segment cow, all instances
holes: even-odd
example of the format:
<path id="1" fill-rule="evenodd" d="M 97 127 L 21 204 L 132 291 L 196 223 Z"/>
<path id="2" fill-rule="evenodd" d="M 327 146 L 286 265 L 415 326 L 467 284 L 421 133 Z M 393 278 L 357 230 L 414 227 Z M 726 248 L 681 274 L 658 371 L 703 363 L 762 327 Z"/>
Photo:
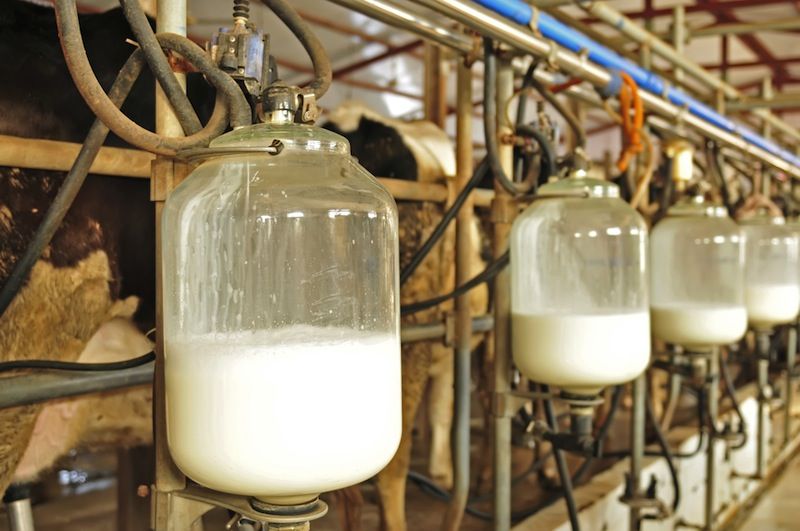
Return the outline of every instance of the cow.
<path id="1" fill-rule="evenodd" d="M 143 334 L 155 325 L 155 217 L 147 180 L 90 175 L 59 229 L 0 320 L 0 360 L 37 359 L 84 362 L 125 360 L 145 353 L 153 347 Z M 14 0 L 0 4 L 0 134 L 22 137 L 82 142 L 94 118 L 71 81 L 58 40 L 53 9 Z M 141 388 L 49 403 L 0 410 L 0 493 L 12 482 L 31 482 L 72 448 L 151 444 L 152 438 L 151 389 Z M 4 284 L 44 216 L 66 173 L 0 166 L 0 284 Z M 134 38 L 120 9 L 101 14 L 81 15 L 81 27 L 87 53 L 101 84 L 108 89 L 133 48 L 128 40 Z M 146 71 L 134 86 L 123 110 L 134 120 L 152 130 L 154 119 L 153 77 Z M 202 119 L 208 117 L 214 101 L 213 91 L 197 73 L 189 79 L 189 93 Z M 125 145 L 112 134 L 106 144 Z"/>
<path id="2" fill-rule="evenodd" d="M 400 447 L 390 463 L 377 477 L 382 529 L 393 531 L 406 530 L 405 497 L 406 478 L 409 470 L 414 422 L 425 391 L 428 386 L 428 415 L 430 430 L 429 475 L 444 488 L 452 487 L 453 476 L 450 441 L 453 401 L 453 350 L 440 340 L 402 345 L 402 360 L 403 427 Z M 445 184 L 455 176 L 455 160 L 453 148 L 445 132 L 429 121 L 404 122 L 383 117 L 356 102 L 346 102 L 329 113 L 325 127 L 341 134 L 349 140 L 353 154 L 372 175 L 413 181 Z M 407 304 L 452 291 L 455 286 L 455 233 L 451 227 L 401 289 L 401 304 Z M 442 217 L 445 208 L 442 204 L 414 201 L 398 201 L 401 269 L 408 263 Z M 442 321 L 454 306 L 450 302 L 434 308 L 403 317 L 403 325 Z M 481 242 L 477 217 L 471 231 L 473 241 L 470 277 L 478 274 L 486 266 L 480 254 Z M 488 307 L 488 288 L 484 285 L 469 294 L 472 315 L 485 314 Z M 359 528 L 356 510 L 343 528 L 354 531 Z M 351 492 L 341 497 L 350 502 L 359 498 Z"/>

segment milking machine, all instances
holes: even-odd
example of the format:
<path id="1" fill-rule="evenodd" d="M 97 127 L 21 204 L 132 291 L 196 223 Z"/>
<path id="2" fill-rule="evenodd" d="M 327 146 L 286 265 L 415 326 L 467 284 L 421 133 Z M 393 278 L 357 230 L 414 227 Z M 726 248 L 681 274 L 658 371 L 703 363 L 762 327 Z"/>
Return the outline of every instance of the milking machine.
<path id="1" fill-rule="evenodd" d="M 107 96 L 95 79 L 82 47 L 74 1 L 66 0 L 56 4 L 61 42 L 76 85 L 98 117 L 96 141 L 85 144 L 95 155 L 109 128 L 133 145 L 172 158 L 156 159 L 152 183 L 162 228 L 159 244 L 162 268 L 159 280 L 163 311 L 158 324 L 156 394 L 157 475 L 153 500 L 155 529 L 186 529 L 213 506 L 234 512 L 227 529 L 303 530 L 328 511 L 318 494 L 364 481 L 386 465 L 399 444 L 401 420 L 397 209 L 391 196 L 351 157 L 346 139 L 312 125 L 318 115 L 316 103 L 331 83 L 331 66 L 318 39 L 285 0 L 264 0 L 302 43 L 314 65 L 315 79 L 305 88 L 283 84 L 269 51 L 269 38 L 251 23 L 247 0 L 234 0 L 233 24 L 213 35 L 207 53 L 182 36 L 153 32 L 135 0 L 121 1 L 139 46 L 121 72 L 116 88 Z M 157 134 L 141 129 L 118 111 L 126 90 L 146 63 L 151 67 L 185 137 L 163 136 L 170 126 L 160 119 Z M 162 50 L 176 53 L 202 72 L 217 89 L 217 105 L 208 125 L 200 124 Z M 166 7 L 159 11 L 159 27 L 175 22 Z M 229 122 L 234 130 L 223 135 Z"/>

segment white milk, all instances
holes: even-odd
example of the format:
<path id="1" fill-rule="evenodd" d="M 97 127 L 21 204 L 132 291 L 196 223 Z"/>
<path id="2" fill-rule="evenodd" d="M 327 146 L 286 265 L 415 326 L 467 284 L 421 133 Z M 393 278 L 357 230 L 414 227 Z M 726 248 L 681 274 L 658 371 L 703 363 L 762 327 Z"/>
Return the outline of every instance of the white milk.
<path id="1" fill-rule="evenodd" d="M 777 324 L 788 323 L 796 318 L 800 309 L 800 288 L 793 284 L 778 284 L 772 285 L 765 284 L 746 287 L 746 303 L 749 321 L 755 328 L 770 328 Z"/>
<path id="2" fill-rule="evenodd" d="M 689 305 L 674 304 L 676 305 L 657 306 L 651 307 L 651 320 L 654 336 L 664 341 L 691 348 L 705 348 L 716 345 L 726 345 L 737 341 L 743 337 L 747 328 L 747 311 L 744 306 L 721 306 L 697 304 Z"/>
<path id="3" fill-rule="evenodd" d="M 533 381 L 557 386 L 567 391 L 579 394 L 594 394 L 604 387 L 630 381 L 641 373 L 647 365 L 650 355 L 650 336 L 649 313 L 644 311 L 635 313 L 574 315 L 566 314 L 512 314 L 513 358 L 520 370 Z"/>
<path id="4" fill-rule="evenodd" d="M 400 340 L 388 334 L 361 333 L 347 329 L 296 326 L 274 331 L 193 337 L 188 341 L 166 341 L 166 390 L 168 441 L 172 457 L 181 470 L 193 480 L 212 489 L 235 494 L 255 496 L 276 503 L 289 504 L 308 500 L 320 493 L 359 483 L 381 470 L 393 456 L 399 444 L 401 428 Z"/>

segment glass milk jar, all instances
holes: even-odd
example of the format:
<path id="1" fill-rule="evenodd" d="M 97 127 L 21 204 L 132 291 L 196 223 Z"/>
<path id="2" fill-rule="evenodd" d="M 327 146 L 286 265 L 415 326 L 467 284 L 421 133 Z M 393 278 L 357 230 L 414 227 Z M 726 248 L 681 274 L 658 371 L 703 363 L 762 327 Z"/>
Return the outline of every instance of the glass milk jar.
<path id="1" fill-rule="evenodd" d="M 777 325 L 791 322 L 796 318 L 800 309 L 800 283 L 798 259 L 798 237 L 785 223 L 784 218 L 761 214 L 740 222 L 746 241 L 746 288 L 745 297 L 749 321 L 752 327 L 762 330 L 768 330 Z"/>
<path id="2" fill-rule="evenodd" d="M 619 197 L 619 188 L 610 182 L 575 177 L 541 187 L 538 198 L 514 223 L 511 234 L 512 330 L 513 358 L 521 372 L 534 381 L 557 386 L 572 394 L 593 395 L 603 387 L 629 381 L 645 370 L 650 354 L 650 335 L 646 265 L 647 228 L 640 215 Z"/>
<path id="3" fill-rule="evenodd" d="M 707 350 L 713 346 L 733 343 L 742 338 L 747 328 L 747 313 L 744 292 L 744 241 L 739 226 L 729 218 L 725 208 L 705 203 L 702 197 L 698 196 L 671 207 L 665 218 L 655 226 L 650 235 L 651 301 L 651 320 L 654 336 L 666 342 L 680 345 L 693 350 Z"/>
<path id="4" fill-rule="evenodd" d="M 169 197 L 163 213 L 163 271 L 165 359 L 168 444 L 175 463 L 190 478 L 206 487 L 229 493 L 253 496 L 270 503 L 287 505 L 309 501 L 322 492 L 362 482 L 382 469 L 394 455 L 400 439 L 401 417 L 397 208 L 390 194 L 350 156 L 348 141 L 338 135 L 312 126 L 260 124 L 236 130 L 213 141 L 205 159 Z"/>

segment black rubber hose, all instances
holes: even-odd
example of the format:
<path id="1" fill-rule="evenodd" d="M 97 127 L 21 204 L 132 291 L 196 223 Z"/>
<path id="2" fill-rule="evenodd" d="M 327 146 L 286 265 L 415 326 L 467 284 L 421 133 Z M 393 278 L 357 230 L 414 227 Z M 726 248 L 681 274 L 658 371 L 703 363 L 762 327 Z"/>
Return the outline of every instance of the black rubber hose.
<path id="1" fill-rule="evenodd" d="M 597 433 L 596 440 L 602 444 L 606 437 L 613 423 L 621 401 L 623 393 L 623 386 L 616 386 L 614 389 L 608 413 Z M 572 481 L 574 485 L 580 483 L 583 477 L 589 470 L 594 460 L 593 456 L 588 456 L 572 476 Z"/>
<path id="2" fill-rule="evenodd" d="M 521 195 L 531 190 L 532 186 L 531 182 L 516 183 L 506 174 L 500 162 L 498 154 L 497 121 L 496 80 L 497 67 L 493 41 L 488 38 L 484 38 L 484 85 L 483 92 L 484 106 L 483 121 L 487 158 L 493 176 L 507 192 L 513 195 Z"/>
<path id="3" fill-rule="evenodd" d="M 550 90 L 542 84 L 532 75 L 530 78 L 530 84 L 546 101 L 552 105 L 561 116 L 565 119 L 575 135 L 577 146 L 585 149 L 587 140 L 585 132 L 581 126 L 578 119 L 562 101 Z"/>
<path id="4" fill-rule="evenodd" d="M 547 178 L 556 175 L 558 171 L 556 156 L 554 148 L 545 134 L 544 134 L 532 125 L 516 125 L 516 135 L 533 139 L 539 146 L 541 150 L 542 164 L 542 169 L 546 174 Z"/>
<path id="5" fill-rule="evenodd" d="M 448 491 L 439 486 L 431 479 L 419 473 L 410 470 L 408 474 L 408 479 L 415 483 L 425 492 L 445 502 L 449 502 L 452 497 Z M 473 504 L 485 501 L 493 495 L 493 491 L 490 491 L 480 496 L 474 497 L 469 499 L 468 504 L 465 510 L 467 514 L 486 521 L 492 521 L 493 515 L 489 512 L 483 511 L 474 507 Z M 516 484 L 523 480 L 531 474 L 540 470 L 547 461 L 552 456 L 552 452 L 548 452 L 533 462 L 527 470 L 512 479 L 512 485 Z M 512 514 L 512 520 L 518 521 L 525 518 L 530 515 L 527 509 Z"/>
<path id="6" fill-rule="evenodd" d="M 742 440 L 735 445 L 730 446 L 732 449 L 737 450 L 742 448 L 746 445 L 748 440 L 747 431 L 747 426 L 746 421 L 736 394 L 735 386 L 730 375 L 727 359 L 720 355 L 720 373 L 727 393 L 730 399 L 735 412 L 740 421 L 739 430 Z"/>
<path id="7" fill-rule="evenodd" d="M 492 262 L 480 273 L 449 293 L 406 305 L 401 306 L 401 315 L 406 315 L 416 313 L 439 305 L 446 301 L 459 297 L 465 294 L 476 287 L 492 279 L 504 269 L 509 264 L 509 252 L 507 251 Z"/>
<path id="8" fill-rule="evenodd" d="M 706 151 L 709 162 L 708 166 L 712 171 L 718 182 L 721 197 L 730 217 L 735 216 L 735 208 L 731 201 L 731 194 L 724 173 L 724 162 L 722 154 L 717 144 L 713 141 L 709 140 L 706 144 Z"/>
<path id="9" fill-rule="evenodd" d="M 563 451 L 556 448 L 554 454 L 561 482 L 564 497 L 571 525 L 573 531 L 580 531 L 577 507 L 573 496 L 572 481 Z M 550 429 L 554 434 L 558 432 L 558 427 L 553 404 L 551 398 L 544 399 L 546 421 Z M 542 393 L 549 394 L 549 386 L 545 385 L 541 385 Z"/>
<path id="10" fill-rule="evenodd" d="M 320 99 L 331 85 L 333 74 L 331 63 L 321 42 L 308 25 L 291 5 L 284 0 L 260 0 L 275 13 L 290 30 L 300 42 L 308 54 L 313 66 L 315 78 L 309 86 L 313 91 L 316 99 Z"/>
<path id="11" fill-rule="evenodd" d="M 0 291 L 0 317 L 4 314 L 28 277 L 32 268 L 52 239 L 75 199 L 96 157 L 110 130 L 97 118 L 90 129 L 77 157 L 32 239 L 23 254 L 15 264 L 11 273 Z M 108 97 L 116 106 L 121 106 L 139 75 L 144 65 L 142 51 L 136 50 L 125 63 L 110 90 Z"/>
<path id="12" fill-rule="evenodd" d="M 173 73 L 172 69 L 162 49 L 138 0 L 119 0 L 124 14 L 139 45 L 145 56 L 148 65 L 167 97 L 186 135 L 192 135 L 202 130 L 202 125 L 193 108 L 183 88 Z"/>
<path id="13" fill-rule="evenodd" d="M 140 366 L 155 360 L 155 355 L 152 351 L 148 353 L 138 357 L 115 362 L 92 363 L 70 362 L 37 359 L 35 360 L 17 360 L 4 362 L 0 362 L 0 373 L 15 370 L 56 370 L 65 371 L 88 372 L 108 371 L 129 369 Z"/>
<path id="14" fill-rule="evenodd" d="M 93 113 L 118 136 L 130 144 L 145 150 L 164 155 L 174 155 L 181 150 L 205 146 L 226 129 L 229 117 L 233 128 L 251 124 L 251 109 L 241 90 L 235 81 L 217 67 L 199 46 L 182 36 L 166 33 L 155 35 L 161 47 L 176 51 L 201 71 L 217 91 L 217 103 L 210 120 L 200 132 L 186 137 L 168 138 L 144 129 L 124 115 L 109 99 L 96 77 L 88 60 L 81 35 L 75 0 L 55 0 L 55 10 L 60 42 L 69 71 L 76 86 Z"/>
<path id="15" fill-rule="evenodd" d="M 680 503 L 681 495 L 680 483 L 674 458 L 672 451 L 653 410 L 653 406 L 649 397 L 645 397 L 646 414 L 651 423 L 659 444 L 661 448 L 669 469 L 673 485 L 674 493 L 674 497 L 672 505 L 673 514 L 675 514 Z"/>
<path id="16" fill-rule="evenodd" d="M 409 262 L 400 273 L 400 286 L 404 285 L 411 277 L 415 271 L 445 233 L 448 226 L 456 217 L 471 193 L 485 177 L 488 171 L 488 166 L 485 158 L 477 167 L 472 176 L 450 206 L 425 242 L 420 247 Z"/>
<path id="17" fill-rule="evenodd" d="M 697 456 L 703 449 L 705 445 L 706 435 L 705 408 L 704 400 L 698 399 L 697 407 L 698 423 L 698 442 L 697 447 L 688 453 L 681 453 L 671 449 L 672 456 L 679 459 L 688 459 Z M 604 453 L 603 457 L 615 458 L 630 457 L 630 450 L 623 450 L 614 452 Z M 663 452 L 649 450 L 645 450 L 644 455 L 650 457 L 658 457 L 663 456 Z"/>

